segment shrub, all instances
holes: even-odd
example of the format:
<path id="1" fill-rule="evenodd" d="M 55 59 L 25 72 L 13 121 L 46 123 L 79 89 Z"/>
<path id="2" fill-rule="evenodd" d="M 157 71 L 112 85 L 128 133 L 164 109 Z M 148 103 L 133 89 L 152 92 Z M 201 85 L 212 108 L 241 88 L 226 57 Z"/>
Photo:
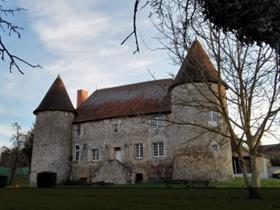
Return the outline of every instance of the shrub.
<path id="1" fill-rule="evenodd" d="M 8 180 L 8 176 L 0 175 L 0 188 L 3 188 L 7 186 Z"/>
<path id="2" fill-rule="evenodd" d="M 40 172 L 39 174 L 38 172 L 37 179 L 37 184 L 38 188 L 52 188 L 56 187 L 57 174 L 53 172 Z"/>

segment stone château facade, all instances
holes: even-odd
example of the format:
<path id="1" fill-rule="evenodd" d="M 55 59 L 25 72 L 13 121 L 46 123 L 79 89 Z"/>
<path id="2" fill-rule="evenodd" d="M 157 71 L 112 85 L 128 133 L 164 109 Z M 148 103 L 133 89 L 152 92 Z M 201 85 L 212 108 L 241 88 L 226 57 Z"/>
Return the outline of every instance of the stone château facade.
<path id="1" fill-rule="evenodd" d="M 222 136 L 185 122 L 198 123 L 218 130 L 223 122 L 218 113 L 209 109 L 186 105 L 195 98 L 199 98 L 203 94 L 210 95 L 209 86 L 213 90 L 217 89 L 218 78 L 216 70 L 199 42 L 194 41 L 175 79 L 165 79 L 97 90 L 87 98 L 86 91 L 78 91 L 77 109 L 73 107 L 63 83 L 60 77 L 57 78 L 34 113 L 36 117 L 34 142 L 31 168 L 30 183 L 35 186 L 37 174 L 43 171 L 57 172 L 59 184 L 69 180 L 85 180 L 89 182 L 96 182 L 101 181 L 117 183 L 134 183 L 140 181 L 168 179 L 195 179 L 204 180 L 208 179 L 221 180 L 229 179 L 233 176 L 230 141 Z M 226 84 L 223 84 L 222 89 L 226 95 Z"/>

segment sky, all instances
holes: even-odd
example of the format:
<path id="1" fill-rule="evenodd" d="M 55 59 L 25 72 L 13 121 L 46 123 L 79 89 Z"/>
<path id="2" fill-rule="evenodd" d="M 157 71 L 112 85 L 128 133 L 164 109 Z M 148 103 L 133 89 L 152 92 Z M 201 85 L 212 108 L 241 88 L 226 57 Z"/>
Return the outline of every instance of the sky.
<path id="1" fill-rule="evenodd" d="M 154 38 L 156 33 L 148 17 L 148 13 L 144 11 L 138 15 L 138 30 L 140 42 L 140 53 L 134 54 L 135 44 L 133 38 L 122 46 L 120 44 L 125 37 L 132 31 L 133 5 L 133 0 L 110 1 L 106 0 L 51 0 L 45 1 L 41 0 L 6 0 L 4 6 L 11 8 L 23 7 L 27 9 L 16 14 L 10 18 L 15 24 L 24 28 L 21 32 L 21 40 L 14 35 L 2 37 L 10 51 L 33 64 L 40 64 L 43 68 L 34 69 L 24 65 L 20 65 L 25 74 L 22 75 L 14 69 L 13 73 L 9 73 L 8 64 L 0 61 L 0 146 L 9 145 L 13 132 L 11 126 L 12 122 L 18 122 L 24 130 L 30 129 L 35 121 L 35 117 L 32 113 L 42 100 L 48 89 L 59 74 L 64 82 L 73 104 L 76 105 L 76 90 L 85 89 L 91 93 L 97 89 L 152 80 L 151 72 L 158 79 L 171 77 L 168 75 L 177 73 L 179 66 L 172 65 L 166 53 L 158 50 L 149 50 L 159 47 L 159 43 Z M 270 140 L 263 143 L 274 143 Z"/>
<path id="2" fill-rule="evenodd" d="M 125 37 L 132 31 L 133 1 L 129 0 L 113 1 L 105 0 L 50 0 L 46 1 L 30 0 L 6 0 L 4 6 L 8 8 L 22 7 L 26 9 L 8 18 L 16 24 L 24 28 L 21 32 L 21 40 L 14 35 L 2 37 L 10 51 L 33 64 L 40 64 L 43 69 L 34 69 L 24 65 L 20 65 L 25 74 L 22 75 L 14 69 L 13 73 L 9 73 L 8 64 L 0 61 L 0 146 L 9 145 L 13 132 L 11 125 L 15 121 L 21 125 L 23 130 L 28 130 L 35 121 L 35 117 L 32 113 L 40 103 L 48 89 L 59 73 L 63 80 L 73 104 L 76 105 L 76 89 L 86 89 L 91 93 L 97 89 L 145 81 L 153 79 L 150 72 L 154 74 L 156 78 L 168 78 L 171 73 L 176 73 L 179 67 L 173 65 L 164 52 L 148 50 L 146 44 L 151 48 L 155 48 L 159 45 L 152 37 L 155 32 L 148 18 L 148 14 L 144 11 L 139 15 L 138 24 L 140 43 L 140 53 L 134 55 L 135 46 L 133 38 L 122 46 L 120 44 Z"/>

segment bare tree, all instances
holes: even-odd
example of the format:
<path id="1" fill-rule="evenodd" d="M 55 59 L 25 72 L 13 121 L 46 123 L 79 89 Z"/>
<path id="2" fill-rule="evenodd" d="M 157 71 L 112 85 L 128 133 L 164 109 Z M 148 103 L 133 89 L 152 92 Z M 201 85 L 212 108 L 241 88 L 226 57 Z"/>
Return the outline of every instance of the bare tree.
<path id="1" fill-rule="evenodd" d="M 9 64 L 9 69 L 11 73 L 14 68 L 22 74 L 24 74 L 20 66 L 20 63 L 22 63 L 33 68 L 42 67 L 39 65 L 34 65 L 30 63 L 24 59 L 19 57 L 11 52 L 7 47 L 4 41 L 4 33 L 8 34 L 8 36 L 16 35 L 20 40 L 21 36 L 21 30 L 23 30 L 23 28 L 18 26 L 14 23 L 10 21 L 9 21 L 8 17 L 14 16 L 16 13 L 25 10 L 22 8 L 5 8 L 4 5 L 4 0 L 0 1 L 0 56 L 2 61 L 8 60 Z"/>
<path id="2" fill-rule="evenodd" d="M 11 148 L 7 147 L 3 147 L 3 153 L 5 153 L 10 157 L 11 161 L 11 173 L 8 185 L 9 185 L 13 182 L 15 175 L 16 170 L 20 161 L 20 159 L 22 156 L 22 154 L 21 149 L 22 149 L 25 137 L 24 133 L 21 130 L 21 126 L 16 122 L 11 125 L 15 130 L 15 133 L 11 139 L 12 145 L 12 147 Z"/>
<path id="3" fill-rule="evenodd" d="M 21 151 L 22 153 L 25 157 L 27 161 L 29 169 L 31 168 L 32 151 L 33 147 L 34 131 L 34 126 L 33 124 L 32 128 L 27 131 L 24 135 L 24 140 L 23 145 Z"/>
<path id="4" fill-rule="evenodd" d="M 275 51 L 265 44 L 261 46 L 253 45 L 243 45 L 235 36 L 228 33 L 226 34 L 219 30 L 215 30 L 212 24 L 203 20 L 199 14 L 195 14 L 189 30 L 193 30 L 189 34 L 198 36 L 208 49 L 211 55 L 217 69 L 218 87 L 214 90 L 205 77 L 205 83 L 211 93 L 210 96 L 201 94 L 204 101 L 209 103 L 203 103 L 194 98 L 192 103 L 209 110 L 215 107 L 215 111 L 218 112 L 223 119 L 228 130 L 228 138 L 233 141 L 237 147 L 237 151 L 240 158 L 243 170 L 243 176 L 252 198 L 260 197 L 257 188 L 260 188 L 260 182 L 259 171 L 257 163 L 257 153 L 262 137 L 266 134 L 274 136 L 273 131 L 276 121 L 275 119 L 279 116 L 280 88 L 279 81 L 280 77 L 276 62 L 276 55 Z M 168 21 L 165 20 L 161 26 L 170 33 L 173 37 L 168 36 L 169 41 L 173 44 L 168 50 L 172 52 L 174 56 L 183 59 L 184 53 L 179 54 L 177 49 L 182 49 L 182 46 L 187 46 L 187 41 L 190 37 L 181 33 L 180 18 L 181 13 L 172 13 L 167 7 Z M 242 156 L 242 150 L 246 150 L 250 157 L 252 169 L 252 173 L 251 177 L 248 176 Z M 224 95 L 221 87 L 226 86 L 228 90 L 228 94 Z M 224 101 L 228 102 L 229 110 L 225 105 Z M 199 60 L 193 65 L 197 65 L 199 70 Z M 167 31 L 161 30 L 162 35 Z M 188 103 L 183 103 L 183 105 L 191 105 Z M 212 132 L 214 130 L 205 128 Z M 181 24 L 185 21 L 181 19 Z"/>
<path id="5" fill-rule="evenodd" d="M 181 27 L 182 32 L 186 32 L 198 7 L 202 10 L 204 19 L 209 21 L 217 28 L 234 33 L 238 40 L 247 44 L 257 43 L 261 45 L 262 41 L 266 43 L 276 50 L 279 58 L 280 50 L 280 45 L 279 30 L 280 26 L 279 15 L 280 4 L 278 0 L 258 1 L 258 2 L 249 0 L 235 1 L 213 0 L 134 0 L 133 31 L 125 39 L 122 44 L 133 35 L 135 39 L 136 49 L 134 52 L 139 52 L 139 48 L 136 23 L 138 10 L 149 7 L 150 15 L 157 16 L 158 19 L 165 19 L 166 11 L 163 11 L 168 7 L 173 7 L 177 9 L 179 8 L 183 10 L 182 14 L 184 17 L 184 21 Z"/>
<path id="6" fill-rule="evenodd" d="M 152 1 L 157 9 L 151 16 L 152 21 L 159 32 L 158 40 L 162 45 L 161 49 L 167 50 L 174 63 L 182 65 L 188 61 L 188 67 L 192 65 L 199 71 L 202 78 L 204 78 L 203 84 L 193 81 L 189 81 L 192 85 L 192 91 L 194 87 L 197 94 L 187 100 L 178 99 L 177 101 L 179 106 L 188 106 L 195 107 L 202 110 L 215 111 L 222 119 L 222 124 L 218 127 L 203 125 L 194 121 L 187 121 L 184 119 L 176 119 L 169 123 L 183 124 L 200 128 L 203 130 L 216 133 L 230 140 L 236 145 L 242 168 L 243 176 L 251 198 L 260 198 L 259 190 L 260 184 L 259 168 L 257 163 L 258 147 L 264 135 L 268 135 L 275 136 L 273 129 L 276 125 L 277 119 L 280 110 L 279 106 L 280 98 L 280 73 L 277 69 L 276 52 L 269 45 L 261 44 L 244 45 L 238 40 L 234 34 L 226 33 L 218 29 L 211 23 L 205 20 L 203 14 L 203 9 L 194 1 L 178 1 L 167 0 L 163 1 Z M 206 46 L 217 69 L 214 82 L 205 75 L 205 66 L 201 66 L 201 62 L 198 58 L 185 59 L 186 54 L 194 37 L 198 37 L 201 42 Z M 249 154 L 252 168 L 252 175 L 248 176 L 241 152 L 245 150 Z M 227 94 L 223 94 L 225 86 L 227 89 Z M 203 90 L 207 89 L 206 94 Z M 187 87 L 185 91 L 189 91 Z"/>

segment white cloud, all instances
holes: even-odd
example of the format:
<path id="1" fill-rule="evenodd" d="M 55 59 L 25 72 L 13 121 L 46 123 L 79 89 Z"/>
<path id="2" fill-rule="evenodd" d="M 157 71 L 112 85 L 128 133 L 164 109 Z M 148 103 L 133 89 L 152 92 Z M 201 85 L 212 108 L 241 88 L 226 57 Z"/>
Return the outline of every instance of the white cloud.
<path id="1" fill-rule="evenodd" d="M 155 73 L 157 68 L 166 75 L 167 69 L 161 67 L 165 66 L 162 61 L 163 57 L 156 53 L 145 50 L 143 44 L 141 47 L 141 54 L 132 55 L 135 48 L 135 44 L 133 40 L 129 40 L 124 46 L 120 46 L 121 40 L 131 31 L 132 15 L 133 8 L 123 7 L 119 7 L 118 12 L 115 11 L 114 4 L 119 6 L 120 4 L 133 6 L 133 2 L 129 0 L 115 1 L 108 2 L 100 0 L 85 0 L 81 1 L 71 0 L 50 0 L 46 1 L 28 0 L 18 0 L 19 5 L 29 9 L 22 14 L 28 14 L 28 25 L 33 29 L 37 36 L 25 37 L 28 46 L 24 50 L 24 54 L 33 56 L 36 52 L 41 51 L 40 56 L 45 57 L 39 64 L 43 66 L 43 70 L 37 70 L 25 71 L 25 77 L 18 74 L 4 74 L 2 78 L 0 76 L 0 95 L 4 100 L 0 101 L 0 116 L 3 124 L 0 131 L 0 145 L 3 139 L 8 140 L 11 133 L 9 122 L 19 122 L 27 126 L 32 124 L 34 118 L 32 112 L 39 104 L 57 74 L 61 74 L 63 80 L 67 88 L 73 103 L 75 105 L 76 90 L 81 88 L 86 89 L 91 93 L 97 88 L 101 88 L 143 81 L 152 79 L 147 70 L 152 69 Z M 142 36 L 149 37 L 147 21 L 139 20 L 139 27 L 144 28 L 145 32 Z M 28 43 L 33 43 L 33 39 L 41 45 L 32 45 L 38 49 L 29 48 Z"/>
<path id="2" fill-rule="evenodd" d="M 119 16 L 112 11 L 106 13 L 96 8 L 96 3 L 102 2 L 98 0 L 84 1 L 64 0 L 41 1 L 29 0 L 24 1 L 25 6 L 29 8 L 33 26 L 45 48 L 55 55 L 55 59 L 43 67 L 52 75 L 54 79 L 57 74 L 61 74 L 63 79 L 66 84 L 73 102 L 75 95 L 76 89 L 83 88 L 93 91 L 96 87 L 100 88 L 117 85 L 125 84 L 129 82 L 137 82 L 149 79 L 151 78 L 147 70 L 156 66 L 162 62 L 162 57 L 151 56 L 151 52 L 144 51 L 139 55 L 132 55 L 135 42 L 129 43 L 133 46 L 131 48 L 128 43 L 124 46 L 120 46 L 121 41 L 131 29 L 131 15 L 128 15 L 129 19 L 125 19 Z M 139 20 L 139 26 L 147 27 L 146 21 Z M 119 3 L 112 3 L 112 10 L 114 5 Z"/>
<path id="3" fill-rule="evenodd" d="M 14 131 L 12 127 L 5 124 L 0 124 L 0 136 L 10 137 L 11 138 L 14 133 Z"/>

